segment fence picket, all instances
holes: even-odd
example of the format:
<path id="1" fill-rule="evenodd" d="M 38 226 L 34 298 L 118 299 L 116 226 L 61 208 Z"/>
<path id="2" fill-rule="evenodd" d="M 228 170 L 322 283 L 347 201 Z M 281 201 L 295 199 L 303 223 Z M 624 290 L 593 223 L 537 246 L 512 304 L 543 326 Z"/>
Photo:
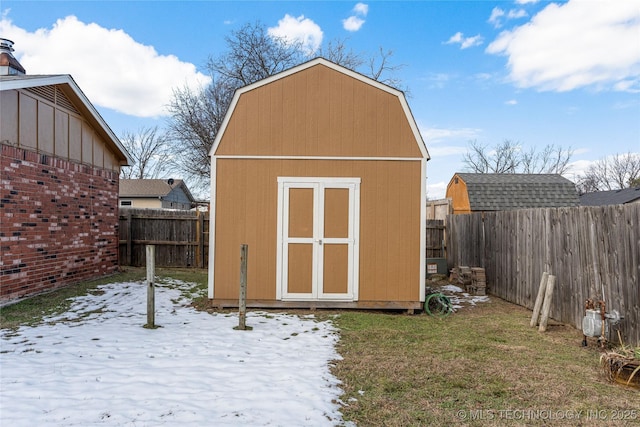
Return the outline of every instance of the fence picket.
<path id="1" fill-rule="evenodd" d="M 557 277 L 550 317 L 581 328 L 585 298 L 602 299 L 603 286 L 608 310 L 616 309 L 625 317 L 619 326 L 625 342 L 632 345 L 640 344 L 640 245 L 640 203 L 624 205 L 600 207 L 584 207 L 476 213 L 465 215 L 448 215 L 447 220 L 447 256 L 449 265 L 480 266 L 480 262 L 484 262 L 490 293 L 506 300 L 533 309 L 539 284 L 534 278 L 546 270 Z M 481 225 L 484 217 L 484 241 Z"/>
<path id="2" fill-rule="evenodd" d="M 144 266 L 146 262 L 145 245 L 156 245 L 156 267 L 181 267 L 206 268 L 208 258 L 207 254 L 209 245 L 208 239 L 209 221 L 208 215 L 193 211 L 185 211 L 129 208 L 121 210 L 119 216 L 120 235 L 119 250 L 120 265 L 137 266 Z"/>

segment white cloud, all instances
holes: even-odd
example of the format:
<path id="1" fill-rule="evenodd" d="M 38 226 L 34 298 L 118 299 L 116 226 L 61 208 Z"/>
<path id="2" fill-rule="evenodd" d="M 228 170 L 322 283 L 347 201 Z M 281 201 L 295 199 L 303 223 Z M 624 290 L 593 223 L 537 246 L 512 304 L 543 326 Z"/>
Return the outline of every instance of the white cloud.
<path id="1" fill-rule="evenodd" d="M 517 19 L 522 18 L 528 16 L 528 13 L 523 9 L 513 9 L 508 12 L 507 17 L 509 19 Z"/>
<path id="2" fill-rule="evenodd" d="M 5 35 L 14 41 L 15 55 L 29 74 L 71 74 L 75 80 L 93 104 L 137 117 L 156 117 L 168 114 L 165 108 L 172 96 L 172 91 L 176 85 L 195 88 L 208 83 L 210 78 L 199 72 L 193 64 L 180 61 L 175 55 L 161 55 L 151 46 L 143 45 L 121 30 L 107 29 L 94 23 L 87 24 L 72 16 L 60 19 L 50 28 L 43 28 L 30 32 L 13 24 L 4 13 L 0 25 L 0 34 Z"/>
<path id="3" fill-rule="evenodd" d="M 431 153 L 433 147 L 429 144 L 437 144 L 446 141 L 458 141 L 466 144 L 470 140 L 476 139 L 482 131 L 481 129 L 471 128 L 460 128 L 456 129 L 446 128 L 429 127 L 425 129 L 421 129 L 421 133 L 426 141 Z M 439 147 L 446 150 L 446 155 L 453 154 L 460 154 L 466 152 L 466 146 L 464 147 L 448 147 L 450 148 Z"/>
<path id="4" fill-rule="evenodd" d="M 427 195 L 430 200 L 437 200 L 445 198 L 448 182 L 441 181 L 432 184 L 429 179 L 427 182 Z"/>
<path id="5" fill-rule="evenodd" d="M 357 3 L 352 10 L 353 15 L 350 16 L 342 21 L 344 29 L 351 32 L 359 31 L 362 26 L 365 22 L 364 17 L 366 17 L 368 13 L 368 5 L 364 3 Z"/>
<path id="6" fill-rule="evenodd" d="M 461 49 L 464 49 L 482 44 L 483 40 L 482 36 L 478 35 L 475 36 L 466 38 L 462 41 L 461 45 Z"/>
<path id="7" fill-rule="evenodd" d="M 462 32 L 458 32 L 451 36 L 450 39 L 444 44 L 461 43 L 463 39 L 463 34 Z"/>
<path id="8" fill-rule="evenodd" d="M 596 161 L 588 160 L 579 160 L 568 163 L 567 166 L 568 172 L 564 174 L 565 177 L 575 183 L 579 180 L 580 177 L 584 175 L 589 168 Z"/>
<path id="9" fill-rule="evenodd" d="M 610 2 L 571 0 L 561 5 L 551 3 L 531 19 L 529 23 L 501 33 L 486 49 L 487 53 L 507 56 L 510 78 L 518 87 L 533 87 L 543 90 L 563 92 L 589 86 L 599 89 L 610 89 L 631 92 L 640 91 L 640 49 L 636 48 L 640 29 L 640 0 L 630 0 Z"/>
<path id="10" fill-rule="evenodd" d="M 471 37 L 464 37 L 463 33 L 459 32 L 450 37 L 450 39 L 443 44 L 460 44 L 460 49 L 464 49 L 482 44 L 483 40 L 482 36 L 478 35 Z"/>
<path id="11" fill-rule="evenodd" d="M 517 100 L 513 99 L 511 100 L 509 100 L 504 103 L 507 105 L 516 105 L 518 104 Z"/>
<path id="12" fill-rule="evenodd" d="M 277 26 L 268 28 L 268 34 L 273 37 L 277 37 L 291 43 L 300 43 L 304 52 L 308 55 L 311 55 L 318 50 L 322 42 L 323 36 L 323 32 L 318 24 L 312 20 L 301 15 L 297 18 L 286 14 L 279 22 Z"/>
<path id="13" fill-rule="evenodd" d="M 516 0 L 515 3 L 518 4 L 534 4 L 538 2 L 540 0 Z"/>
<path id="14" fill-rule="evenodd" d="M 362 26 L 365 22 L 366 21 L 356 16 L 351 16 L 348 18 L 343 20 L 343 28 L 348 31 L 353 32 L 358 31 Z"/>
<path id="15" fill-rule="evenodd" d="M 494 27 L 499 28 L 501 25 L 501 19 L 505 14 L 504 10 L 498 7 L 494 7 L 490 16 L 490 17 L 487 22 L 491 23 Z"/>
<path id="16" fill-rule="evenodd" d="M 353 11 L 353 12 L 362 16 L 366 16 L 368 13 L 368 5 L 363 3 L 358 3 L 354 6 Z"/>
<path id="17" fill-rule="evenodd" d="M 491 24 L 496 28 L 502 27 L 502 19 L 517 19 L 522 18 L 528 16 L 528 13 L 523 9 L 512 9 L 506 12 L 502 9 L 498 7 L 494 7 L 490 16 L 487 21 Z"/>
<path id="18" fill-rule="evenodd" d="M 441 73 L 431 73 L 423 79 L 429 82 L 429 89 L 443 89 L 452 78 L 451 74 Z"/>

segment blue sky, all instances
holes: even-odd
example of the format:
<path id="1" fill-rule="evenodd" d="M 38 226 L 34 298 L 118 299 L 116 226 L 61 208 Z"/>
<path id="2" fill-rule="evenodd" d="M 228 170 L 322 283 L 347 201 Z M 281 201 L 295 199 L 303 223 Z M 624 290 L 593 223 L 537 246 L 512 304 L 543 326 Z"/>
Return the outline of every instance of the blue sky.
<path id="1" fill-rule="evenodd" d="M 303 41 L 311 58 L 316 48 L 336 39 L 346 39 L 347 46 L 371 58 L 381 48 L 393 51 L 392 63 L 404 66 L 394 74 L 409 90 L 408 101 L 433 160 L 428 163 L 428 197 L 441 198 L 452 175 L 465 167 L 461 159 L 471 139 L 491 146 L 508 139 L 521 143 L 524 149 L 554 144 L 573 149 L 572 170 L 566 177 L 574 180 L 592 162 L 613 154 L 640 151 L 640 0 L 574 0 L 554 2 L 530 0 L 501 1 L 127 1 L 1 1 L 0 36 L 14 41 L 15 54 L 29 74 L 71 74 L 117 135 L 151 125 L 166 126 L 166 108 L 174 87 L 196 87 L 209 81 L 204 66 L 209 56 L 218 56 L 225 48 L 224 37 L 244 24 L 259 21 L 277 35 Z"/>

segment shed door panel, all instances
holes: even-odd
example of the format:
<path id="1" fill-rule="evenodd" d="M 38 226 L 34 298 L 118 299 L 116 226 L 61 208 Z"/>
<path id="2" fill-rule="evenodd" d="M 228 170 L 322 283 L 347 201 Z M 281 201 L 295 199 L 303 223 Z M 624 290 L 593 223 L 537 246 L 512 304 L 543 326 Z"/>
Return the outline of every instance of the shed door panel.
<path id="1" fill-rule="evenodd" d="M 278 244 L 283 252 L 279 259 L 280 297 L 286 300 L 357 300 L 357 263 L 358 257 L 357 244 L 359 221 L 359 179 L 347 178 L 279 178 L 280 206 L 281 223 Z"/>
<path id="2" fill-rule="evenodd" d="M 313 234 L 314 194 L 314 188 L 289 188 L 289 223 L 288 236 L 298 238 L 313 238 Z"/>
<path id="3" fill-rule="evenodd" d="M 287 271 L 288 283 L 287 292 L 293 294 L 313 294 L 313 264 L 312 260 L 313 248 L 312 244 L 288 243 L 288 266 Z"/>

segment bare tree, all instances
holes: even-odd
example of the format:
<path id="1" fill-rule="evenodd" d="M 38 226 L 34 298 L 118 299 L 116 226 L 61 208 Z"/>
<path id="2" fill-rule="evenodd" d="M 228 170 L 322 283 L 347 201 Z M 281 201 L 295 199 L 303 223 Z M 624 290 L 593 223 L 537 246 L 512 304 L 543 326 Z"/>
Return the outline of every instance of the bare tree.
<path id="1" fill-rule="evenodd" d="M 264 25 L 257 22 L 252 24 L 246 24 L 226 37 L 226 51 L 217 57 L 210 57 L 207 63 L 207 68 L 212 77 L 212 82 L 209 86 L 198 91 L 193 91 L 187 88 L 175 90 L 169 108 L 171 115 L 169 123 L 173 157 L 178 169 L 189 178 L 192 188 L 202 191 L 208 186 L 210 173 L 210 163 L 208 155 L 231 102 L 235 90 L 300 64 L 309 58 L 302 48 L 302 44 L 271 36 Z M 365 63 L 361 56 L 346 47 L 343 41 L 337 40 L 329 43 L 320 53 L 330 60 L 350 69 L 355 69 Z M 389 73 L 399 69 L 390 63 L 391 51 L 385 52 L 381 49 L 381 62 L 370 61 L 371 77 L 387 84 L 399 85 L 399 80 L 394 79 L 381 80 Z"/>
<path id="2" fill-rule="evenodd" d="M 369 70 L 368 76 L 372 79 L 397 89 L 408 93 L 408 88 L 404 87 L 402 81 L 394 76 L 395 73 L 404 67 L 404 64 L 394 65 L 390 63 L 390 59 L 393 55 L 393 51 L 389 50 L 385 51 L 381 46 L 379 49 L 379 57 L 371 57 L 368 62 Z"/>
<path id="3" fill-rule="evenodd" d="M 236 31 L 232 31 L 230 35 L 225 38 L 227 49 L 226 53 L 217 58 L 210 57 L 207 66 L 211 73 L 218 76 L 228 84 L 237 88 L 248 85 L 302 63 L 305 59 L 301 44 L 269 35 L 266 27 L 262 24 L 258 22 L 251 24 L 246 24 Z"/>
<path id="4" fill-rule="evenodd" d="M 523 151 L 520 143 L 505 139 L 503 142 L 492 147 L 474 141 L 470 141 L 468 150 L 463 156 L 463 161 L 466 165 L 466 169 L 474 173 L 520 173 L 535 174 L 544 173 L 565 174 L 569 169 L 569 163 L 574 151 L 570 148 L 566 150 L 554 145 L 546 145 L 540 153 L 533 147 L 528 151 Z"/>
<path id="5" fill-rule="evenodd" d="M 139 129 L 137 133 L 126 131 L 121 138 L 121 141 L 134 160 L 134 164 L 127 168 L 121 169 L 121 178 L 128 179 L 140 179 L 157 178 L 169 171 L 169 155 L 166 134 L 159 132 L 157 127 L 147 127 Z"/>
<path id="6" fill-rule="evenodd" d="M 321 47 L 316 56 L 322 57 L 332 62 L 352 70 L 358 69 L 364 62 L 362 55 L 355 52 L 346 46 L 346 40 L 336 39 L 327 43 L 326 47 Z"/>
<path id="7" fill-rule="evenodd" d="M 629 152 L 625 154 L 618 154 L 598 160 L 590 165 L 578 182 L 578 187 L 581 193 L 589 192 L 614 190 L 628 188 L 640 184 L 640 154 Z"/>
<path id="8" fill-rule="evenodd" d="M 564 174 L 570 170 L 569 161 L 573 155 L 573 151 L 570 146 L 567 150 L 553 144 L 549 144 L 542 149 L 541 153 L 532 148 L 527 152 L 521 154 L 521 173 L 538 174 L 542 173 L 551 174 Z"/>
<path id="9" fill-rule="evenodd" d="M 481 144 L 476 141 L 469 142 L 469 149 L 463 156 L 463 161 L 466 165 L 468 170 L 475 173 L 516 173 L 521 162 L 521 160 L 518 154 L 519 150 L 519 145 L 509 140 L 505 140 L 491 149 L 486 145 Z"/>
<path id="10" fill-rule="evenodd" d="M 229 85 L 224 79 L 214 81 L 208 86 L 196 94 L 187 88 L 174 90 L 173 98 L 168 108 L 171 113 L 169 132 L 173 142 L 172 146 L 173 160 L 177 168 L 190 180 L 193 191 L 203 191 L 207 188 L 210 175 L 210 165 L 209 154 L 233 96 L 234 87 Z"/>

